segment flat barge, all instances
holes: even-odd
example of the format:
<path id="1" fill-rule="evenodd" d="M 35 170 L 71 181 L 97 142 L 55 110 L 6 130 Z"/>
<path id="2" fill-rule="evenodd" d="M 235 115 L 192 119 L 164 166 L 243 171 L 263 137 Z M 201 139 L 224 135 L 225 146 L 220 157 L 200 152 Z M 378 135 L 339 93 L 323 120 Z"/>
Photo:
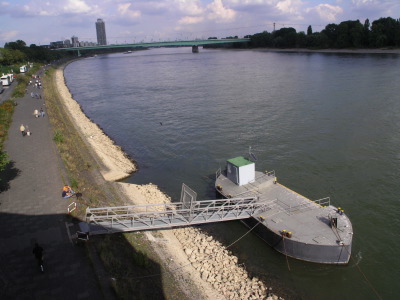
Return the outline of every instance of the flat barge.
<path id="1" fill-rule="evenodd" d="M 348 264 L 351 254 L 353 231 L 351 222 L 342 209 L 330 205 L 330 199 L 326 198 L 314 201 L 307 198 L 278 183 L 274 171 L 268 172 L 260 172 L 255 170 L 255 163 L 250 159 L 240 156 L 227 160 L 225 171 L 217 170 L 215 188 L 224 198 L 251 197 L 257 197 L 269 204 L 261 211 L 256 213 L 251 217 L 242 221 L 249 227 L 269 245 L 281 253 L 290 257 L 309 262 L 328 264 Z"/>

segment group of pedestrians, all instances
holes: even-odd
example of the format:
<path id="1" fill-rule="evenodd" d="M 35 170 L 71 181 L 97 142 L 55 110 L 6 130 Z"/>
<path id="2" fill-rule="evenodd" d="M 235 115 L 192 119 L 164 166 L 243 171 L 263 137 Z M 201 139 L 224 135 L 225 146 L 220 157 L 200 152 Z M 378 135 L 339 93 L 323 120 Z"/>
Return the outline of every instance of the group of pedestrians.
<path id="1" fill-rule="evenodd" d="M 41 107 L 40 110 L 35 109 L 33 114 L 34 114 L 37 119 L 40 115 L 40 117 L 44 117 L 45 115 L 45 113 L 43 107 Z"/>
<path id="2" fill-rule="evenodd" d="M 36 93 L 32 92 L 31 93 L 31 97 L 34 98 L 38 99 L 42 99 L 41 94 Z"/>
<path id="3" fill-rule="evenodd" d="M 30 136 L 31 134 L 30 130 L 29 129 L 28 125 L 24 126 L 25 125 L 21 124 L 20 129 L 21 133 L 23 137 L 26 136 Z"/>
<path id="4" fill-rule="evenodd" d="M 38 75 L 32 75 L 32 80 L 29 81 L 29 85 L 33 85 L 36 88 L 40 89 L 42 88 L 42 84 L 40 80 L 40 76 Z"/>
<path id="5" fill-rule="evenodd" d="M 32 133 L 30 130 L 28 125 L 21 124 L 20 127 L 20 131 L 23 137 L 32 135 Z M 36 119 L 37 118 L 41 117 L 45 117 L 45 108 L 44 110 L 45 105 L 43 102 L 42 107 L 39 108 L 41 109 L 35 109 L 33 113 Z M 41 84 L 39 80 L 39 75 L 32 75 L 32 78 L 36 80 L 35 87 L 41 87 Z M 41 95 L 32 91 L 30 94 L 32 98 L 41 99 L 42 99 Z M 30 80 L 29 83 L 30 87 L 32 84 L 32 80 Z M 28 94 L 28 89 L 26 91 Z"/>
<path id="6" fill-rule="evenodd" d="M 32 86 L 37 89 L 41 89 L 42 88 L 42 84 L 40 80 L 40 76 L 38 75 L 32 75 L 32 80 L 29 81 L 29 86 Z M 42 98 L 41 94 L 37 93 L 36 93 L 32 91 L 30 94 L 32 98 L 41 99 L 43 99 Z"/>

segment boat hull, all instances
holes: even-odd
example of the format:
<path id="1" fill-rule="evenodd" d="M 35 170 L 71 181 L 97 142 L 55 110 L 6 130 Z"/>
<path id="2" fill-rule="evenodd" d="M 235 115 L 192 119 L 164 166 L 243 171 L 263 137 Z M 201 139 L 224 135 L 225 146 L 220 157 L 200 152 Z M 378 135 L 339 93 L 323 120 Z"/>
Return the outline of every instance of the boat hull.
<path id="1" fill-rule="evenodd" d="M 252 217 L 241 221 L 248 227 L 252 228 L 256 226 L 252 231 L 268 244 L 270 246 L 279 252 L 285 255 L 296 259 L 314 263 L 331 264 L 348 264 L 350 258 L 351 248 L 351 244 L 347 245 L 318 245 L 305 243 L 297 240 L 285 237 L 284 238 L 280 232 L 275 232 L 262 224 L 255 218 Z"/>

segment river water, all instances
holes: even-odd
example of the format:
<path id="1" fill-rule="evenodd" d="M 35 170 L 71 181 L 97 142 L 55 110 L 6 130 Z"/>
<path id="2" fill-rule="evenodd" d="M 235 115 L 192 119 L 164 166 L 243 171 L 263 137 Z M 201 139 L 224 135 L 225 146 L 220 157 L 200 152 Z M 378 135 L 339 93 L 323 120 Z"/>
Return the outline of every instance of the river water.
<path id="1" fill-rule="evenodd" d="M 385 54 L 340 54 L 273 52 L 262 50 L 200 50 L 199 54 L 192 54 L 190 48 L 160 48 L 125 54 L 112 54 L 79 60 L 67 66 L 65 73 L 67 85 L 88 116 L 95 122 L 138 163 L 139 171 L 125 181 L 135 183 L 155 183 L 175 200 L 179 200 L 182 182 L 198 192 L 198 199 L 215 199 L 213 184 L 215 171 L 220 167 L 224 167 L 226 159 L 247 154 L 249 145 L 258 158 L 256 169 L 275 171 L 280 182 L 311 199 L 330 197 L 333 205 L 342 207 L 350 217 L 354 228 L 353 257 L 348 266 L 331 266 L 308 263 L 286 258 L 270 248 L 251 233 L 234 245 L 232 250 L 252 274 L 266 279 L 278 291 L 290 298 L 303 299 L 377 299 L 378 295 L 385 299 L 394 299 L 399 295 L 400 261 L 397 256 L 399 247 L 400 141 L 400 107 L 398 81 L 400 77 L 400 56 Z M 227 245 L 248 231 L 239 221 L 203 226 Z"/>

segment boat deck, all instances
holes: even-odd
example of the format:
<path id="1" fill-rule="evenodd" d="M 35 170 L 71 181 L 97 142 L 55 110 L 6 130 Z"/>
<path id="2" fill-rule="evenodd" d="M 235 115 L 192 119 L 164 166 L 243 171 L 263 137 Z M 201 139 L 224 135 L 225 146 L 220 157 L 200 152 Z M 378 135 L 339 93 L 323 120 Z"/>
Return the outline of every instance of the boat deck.
<path id="1" fill-rule="evenodd" d="M 267 209 L 253 216 L 256 219 L 278 235 L 284 230 L 292 233 L 291 240 L 297 240 L 303 243 L 310 244 L 331 246 L 341 243 L 346 245 L 351 244 L 353 234 L 352 229 L 351 222 L 345 214 L 339 214 L 337 208 L 329 204 L 329 198 L 322 199 L 318 201 L 313 201 L 276 182 L 274 174 L 269 175 L 261 172 L 256 172 L 256 178 L 254 182 L 240 186 L 234 183 L 223 174 L 219 174 L 216 181 L 216 189 L 225 197 L 257 197 L 271 203 Z M 331 222 L 331 218 L 337 218 L 337 227 L 332 229 Z"/>

